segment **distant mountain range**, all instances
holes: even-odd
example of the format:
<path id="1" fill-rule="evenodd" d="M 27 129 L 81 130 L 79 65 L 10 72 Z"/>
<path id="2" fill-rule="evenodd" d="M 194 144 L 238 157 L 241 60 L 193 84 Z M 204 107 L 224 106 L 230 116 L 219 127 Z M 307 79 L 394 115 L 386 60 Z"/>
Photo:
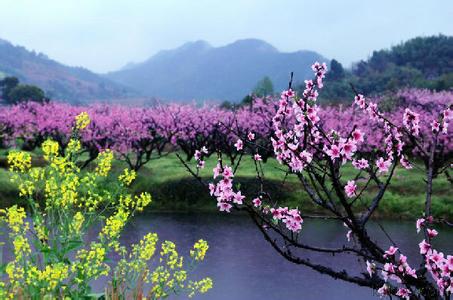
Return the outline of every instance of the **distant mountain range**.
<path id="1" fill-rule="evenodd" d="M 44 54 L 28 50 L 21 46 L 16 46 L 7 41 L 0 39 L 0 78 L 6 76 L 14 76 L 24 83 L 37 85 L 52 98 L 74 103 L 99 101 L 128 102 L 142 102 L 147 98 L 155 98 L 167 101 L 198 101 L 211 100 L 219 102 L 225 100 L 237 102 L 252 91 L 257 82 L 266 75 L 271 79 L 276 91 L 286 88 L 290 71 L 295 71 L 298 78 L 311 77 L 309 66 L 315 61 L 326 61 L 321 55 L 312 51 L 300 51 L 289 53 L 280 52 L 271 45 L 261 40 L 253 39 L 240 40 L 222 47 L 213 47 L 204 41 L 189 42 L 176 49 L 162 51 L 141 63 L 129 63 L 120 70 L 106 74 L 97 74 L 84 68 L 67 66 L 49 58 Z"/>
<path id="2" fill-rule="evenodd" d="M 138 91 L 144 95 L 176 101 L 191 100 L 226 100 L 237 102 L 252 91 L 257 82 L 265 76 L 270 77 L 277 92 L 287 86 L 290 72 L 295 71 L 298 79 L 309 77 L 313 74 L 309 67 L 314 61 L 325 61 L 324 57 L 313 51 L 300 51 L 288 53 L 279 51 L 271 45 L 261 40 L 253 39 L 245 39 L 220 47 L 213 47 L 204 41 L 199 41 L 187 43 L 176 49 L 162 51 L 141 63 L 127 65 L 120 70 L 104 75 L 109 79 Z"/>
<path id="3" fill-rule="evenodd" d="M 96 100 L 103 100 L 128 97 L 134 95 L 131 90 L 102 76 L 80 67 L 72 67 L 66 66 L 48 58 L 46 55 L 29 51 L 23 47 L 14 45 L 7 41 L 0 39 L 0 78 L 6 76 L 14 76 L 24 83 L 37 85 L 42 89 L 52 98 L 75 103 Z"/>

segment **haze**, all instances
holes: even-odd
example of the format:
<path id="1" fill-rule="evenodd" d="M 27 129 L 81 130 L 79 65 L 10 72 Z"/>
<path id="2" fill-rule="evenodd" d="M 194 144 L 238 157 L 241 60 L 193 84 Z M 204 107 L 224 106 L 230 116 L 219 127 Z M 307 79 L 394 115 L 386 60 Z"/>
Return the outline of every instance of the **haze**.
<path id="1" fill-rule="evenodd" d="M 175 0 L 157 1 L 118 1 L 100 0 L 66 1 L 2 0 L 0 4 L 0 37 L 38 52 L 42 52 L 56 60 L 72 66 L 82 66 L 97 72 L 105 72 L 118 69 L 130 62 L 141 62 L 160 50 L 175 48 L 188 41 L 205 40 L 214 46 L 221 46 L 242 38 L 256 38 L 265 40 L 282 51 L 294 51 L 304 49 L 314 50 L 329 58 L 336 58 L 346 66 L 350 66 L 351 62 L 366 58 L 375 49 L 387 48 L 409 38 L 442 33 L 452 35 L 453 2 L 449 0 L 429 1 L 414 0 L 400 1 L 391 0 L 371 1 L 261 1 L 257 0 L 201 1 L 179 1 Z"/>

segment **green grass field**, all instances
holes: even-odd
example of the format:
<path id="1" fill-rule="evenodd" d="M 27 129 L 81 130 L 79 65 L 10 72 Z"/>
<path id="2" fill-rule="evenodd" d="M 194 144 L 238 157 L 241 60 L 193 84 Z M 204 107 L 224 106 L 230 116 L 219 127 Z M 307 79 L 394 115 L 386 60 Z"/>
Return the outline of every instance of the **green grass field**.
<path id="1" fill-rule="evenodd" d="M 137 178 L 131 187 L 134 193 L 149 191 L 153 197 L 153 202 L 149 209 L 163 211 L 216 211 L 216 202 L 200 184 L 191 176 L 180 162 L 174 153 L 167 156 L 152 160 L 140 170 Z M 418 170 L 397 169 L 392 182 L 376 214 L 379 217 L 404 218 L 420 216 L 423 210 L 425 186 L 423 180 L 423 172 Z M 280 205 L 297 206 L 304 212 L 321 213 L 309 200 L 302 188 L 295 175 L 291 175 L 283 182 L 284 173 L 276 160 L 270 160 L 263 165 L 265 180 L 265 188 Z M 451 184 L 443 177 L 439 177 L 434 182 L 433 212 L 436 216 L 449 218 L 453 218 L 453 204 Z M 248 197 L 253 197 L 258 190 L 254 164 L 250 158 L 245 158 L 235 177 L 235 182 L 240 184 L 242 190 Z M 3 206 L 18 202 L 17 191 L 14 185 L 9 182 L 9 173 L 6 169 L 0 168 L 0 198 Z M 212 169 L 216 162 L 216 158 L 212 157 L 207 160 L 205 169 L 199 174 L 206 179 L 212 178 Z M 113 176 L 126 167 L 125 163 L 118 161 L 114 163 Z M 355 170 L 347 165 L 344 169 L 344 181 L 351 177 Z M 372 193 L 364 194 L 363 205 L 371 199 Z M 39 162 L 40 152 L 33 153 L 35 160 Z M 5 152 L 0 152 L 0 157 L 5 158 Z M 188 163 L 193 166 L 194 161 Z"/>

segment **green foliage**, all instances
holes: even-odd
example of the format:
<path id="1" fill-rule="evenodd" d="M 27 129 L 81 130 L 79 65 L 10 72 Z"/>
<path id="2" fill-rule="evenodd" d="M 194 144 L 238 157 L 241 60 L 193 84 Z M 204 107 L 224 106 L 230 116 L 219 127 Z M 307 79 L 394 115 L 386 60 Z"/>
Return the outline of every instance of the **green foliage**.
<path id="1" fill-rule="evenodd" d="M 340 63 L 333 59 L 330 65 L 330 69 L 326 76 L 326 86 L 320 97 L 321 100 L 335 103 L 349 101 L 353 96 L 350 86 L 351 82 L 360 92 L 369 96 L 390 92 L 406 87 L 428 88 L 434 90 L 446 90 L 453 87 L 453 37 L 439 35 L 428 37 L 419 37 L 412 39 L 386 50 L 374 51 L 370 58 L 359 62 L 349 71 L 344 70 Z M 303 91 L 303 85 L 298 89 Z"/>
<path id="2" fill-rule="evenodd" d="M 232 110 L 233 109 L 235 105 L 229 101 L 224 101 L 220 104 L 220 108 L 228 110 Z"/>
<path id="3" fill-rule="evenodd" d="M 242 100 L 239 105 L 241 106 L 250 105 L 252 104 L 253 100 L 253 95 L 246 95 Z"/>
<path id="4" fill-rule="evenodd" d="M 4 77 L 0 82 L 0 88 L 2 95 L 1 95 L 4 100 L 9 101 L 9 94 L 13 88 L 14 88 L 19 84 L 19 80 L 15 77 Z"/>
<path id="5" fill-rule="evenodd" d="M 45 96 L 44 91 L 37 87 L 32 85 L 20 84 L 19 84 L 10 91 L 8 95 L 8 102 L 16 104 L 16 103 L 28 101 L 43 102 L 47 101 L 47 98 Z"/>
<path id="6" fill-rule="evenodd" d="M 29 101 L 44 102 L 49 100 L 45 95 L 44 91 L 37 86 L 24 84 L 19 84 L 18 78 L 14 77 L 6 77 L 0 81 L 0 86 L 1 96 L 6 102 L 10 104 L 14 104 L 25 101 Z"/>
<path id="7" fill-rule="evenodd" d="M 332 80 L 340 80 L 344 78 L 345 76 L 345 72 L 341 63 L 334 59 L 332 59 L 330 65 L 330 69 L 328 78 Z"/>
<path id="8" fill-rule="evenodd" d="M 151 160 L 153 161 L 142 167 L 137 174 L 137 178 L 131 186 L 132 194 L 139 194 L 143 192 L 148 192 L 152 195 L 153 201 L 149 208 L 155 211 L 217 211 L 215 202 L 204 189 L 187 171 L 174 154 Z M 388 190 L 393 196 L 382 202 L 377 215 L 383 217 L 406 217 L 410 218 L 417 217 L 423 209 L 423 201 L 414 199 L 422 199 L 425 192 L 424 179 L 425 174 L 417 169 L 410 170 L 398 169 L 393 182 Z M 305 192 L 300 190 L 298 180 L 295 175 L 290 175 L 282 186 L 281 179 L 285 174 L 279 167 L 278 162 L 274 159 L 270 159 L 263 166 L 265 178 L 266 189 L 271 191 L 273 197 L 280 199 L 283 206 L 300 205 L 302 200 L 304 211 L 308 212 L 319 213 L 318 208 L 312 204 Z M 453 208 L 449 195 L 451 187 L 445 176 L 441 175 L 435 179 L 433 187 L 436 194 L 436 203 L 432 205 L 436 211 L 436 215 L 443 217 L 452 216 Z M 250 189 L 249 196 L 260 190 L 258 185 L 254 186 L 256 175 L 253 160 L 244 160 L 237 173 L 236 180 L 246 187 Z M 5 170 L 0 169 L 0 182 L 4 187 L 0 194 L 0 208 L 19 202 L 12 202 L 17 191 L 9 181 L 10 174 Z M 212 156 L 206 160 L 206 167 L 200 171 L 200 176 L 207 179 L 212 178 L 212 170 L 217 162 L 216 156 Z M 113 161 L 112 174 L 118 177 L 126 166 L 125 162 Z M 344 168 L 344 180 L 352 179 L 354 175 L 354 168 L 349 165 Z M 400 205 L 407 213 L 401 216 L 391 210 L 391 205 Z M 398 98 L 388 98 L 386 105 L 391 106 L 398 102 Z M 35 152 L 33 158 L 33 164 L 38 163 L 38 159 L 43 153 Z M 371 202 L 372 191 L 370 191 L 369 199 Z"/>
<path id="9" fill-rule="evenodd" d="M 274 89 L 273 84 L 271 80 L 268 76 L 265 76 L 257 83 L 253 91 L 253 94 L 259 97 L 261 97 L 270 96 L 274 94 Z"/>

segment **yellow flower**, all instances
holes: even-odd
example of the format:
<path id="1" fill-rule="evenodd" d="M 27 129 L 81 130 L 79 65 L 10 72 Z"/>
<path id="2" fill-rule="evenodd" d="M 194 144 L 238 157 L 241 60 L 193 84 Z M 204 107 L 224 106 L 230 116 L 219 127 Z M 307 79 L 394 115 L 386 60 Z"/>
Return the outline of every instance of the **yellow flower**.
<path id="1" fill-rule="evenodd" d="M 52 157 L 58 156 L 59 146 L 60 145 L 56 142 L 52 140 L 48 139 L 42 145 L 42 150 L 44 154 L 44 158 L 47 160 L 51 160 Z"/>
<path id="2" fill-rule="evenodd" d="M 117 213 L 108 218 L 107 218 L 105 226 L 102 228 L 100 236 L 107 241 L 110 247 L 116 247 L 120 246 L 116 240 L 119 236 L 127 221 L 129 216 L 129 213 L 123 210 L 119 210 Z"/>
<path id="3" fill-rule="evenodd" d="M 158 239 L 158 237 L 156 233 L 148 233 L 140 242 L 139 246 L 136 252 L 138 253 L 139 257 L 140 260 L 147 261 L 151 259 L 155 252 Z"/>
<path id="4" fill-rule="evenodd" d="M 81 281 L 81 278 L 92 278 L 96 279 L 100 276 L 107 276 L 109 272 L 110 268 L 105 262 L 106 256 L 106 251 L 102 244 L 93 242 L 90 246 L 90 250 L 83 249 L 79 250 L 76 255 L 76 261 L 72 264 L 71 271 L 73 272 L 77 272 Z"/>
<path id="5" fill-rule="evenodd" d="M 99 156 L 99 162 L 97 167 L 95 171 L 98 176 L 102 176 L 103 177 L 107 176 L 110 170 L 111 170 L 113 158 L 114 158 L 113 153 L 109 150 L 105 150 L 105 151 L 100 153 Z"/>
<path id="6" fill-rule="evenodd" d="M 15 172 L 24 172 L 31 168 L 31 156 L 29 153 L 23 152 L 13 151 L 8 154 L 8 155 L 7 159 L 10 171 Z"/>
<path id="7" fill-rule="evenodd" d="M 19 208 L 15 205 L 7 209 L 7 222 L 9 227 L 14 234 L 16 234 L 20 232 L 23 232 L 24 228 L 24 219 L 26 218 L 26 214 L 24 210 L 24 208 L 20 207 Z"/>
<path id="8" fill-rule="evenodd" d="M 188 288 L 192 291 L 188 294 L 189 298 L 192 298 L 195 294 L 196 292 L 205 293 L 210 289 L 213 287 L 213 282 L 211 278 L 208 277 L 196 282 L 189 282 Z"/>
<path id="9" fill-rule="evenodd" d="M 141 193 L 140 196 L 135 196 L 136 206 L 136 210 L 139 211 L 143 211 L 144 207 L 146 207 L 152 201 L 151 196 L 149 193 L 145 192 L 143 193 Z"/>
<path id="10" fill-rule="evenodd" d="M 206 253 L 209 248 L 208 243 L 205 241 L 201 239 L 195 243 L 193 249 L 194 247 L 194 249 L 190 251 L 190 256 L 197 261 L 202 261 L 204 258 Z"/>
<path id="11" fill-rule="evenodd" d="M 80 114 L 75 117 L 76 125 L 75 123 L 75 128 L 78 130 L 82 130 L 88 126 L 90 122 L 90 118 L 87 112 L 81 112 Z"/>
<path id="12" fill-rule="evenodd" d="M 84 221 L 85 221 L 85 218 L 81 212 L 79 211 L 74 215 L 72 223 L 72 229 L 74 233 L 76 233 L 80 232 L 81 229 Z"/>
<path id="13" fill-rule="evenodd" d="M 32 195 L 35 188 L 34 184 L 32 181 L 26 180 L 23 182 L 19 183 L 19 196 L 30 196 Z"/>
<path id="14" fill-rule="evenodd" d="M 67 153 L 70 154 L 74 154 L 81 150 L 81 145 L 80 141 L 75 139 L 71 139 L 68 144 L 67 147 Z"/>
<path id="15" fill-rule="evenodd" d="M 118 178 L 125 186 L 129 186 L 136 177 L 136 173 L 134 170 L 124 169 L 123 174 L 118 177 Z"/>
<path id="16" fill-rule="evenodd" d="M 183 257 L 179 257 L 179 255 L 177 251 L 176 250 L 176 246 L 173 242 L 169 241 L 164 241 L 161 247 L 161 251 L 160 253 L 162 262 L 164 257 L 165 258 L 167 266 L 171 269 L 180 268 L 182 267 L 183 261 Z"/>

